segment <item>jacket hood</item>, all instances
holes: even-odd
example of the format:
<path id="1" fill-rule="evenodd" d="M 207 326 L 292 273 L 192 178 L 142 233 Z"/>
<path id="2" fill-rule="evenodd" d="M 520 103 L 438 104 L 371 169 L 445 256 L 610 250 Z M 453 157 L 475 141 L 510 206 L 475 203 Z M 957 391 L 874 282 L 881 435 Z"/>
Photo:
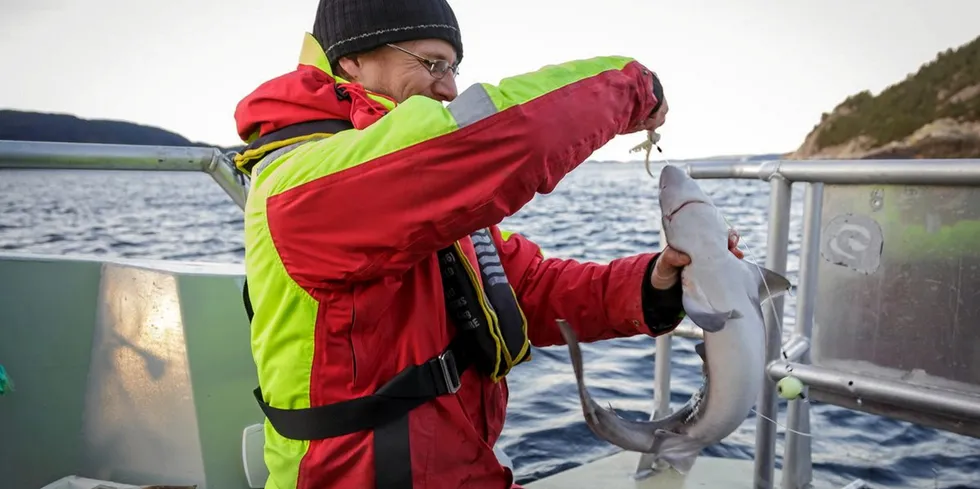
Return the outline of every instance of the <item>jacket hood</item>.
<path id="1" fill-rule="evenodd" d="M 357 129 L 363 129 L 376 121 L 396 105 L 394 100 L 379 94 L 368 92 L 359 83 L 352 83 L 333 75 L 322 49 L 313 37 L 307 32 L 297 69 L 263 83 L 239 102 L 235 111 L 236 130 L 243 142 L 250 145 L 257 139 L 291 125 L 315 120 L 336 119 L 348 121 Z M 255 148 L 249 147 L 236 160 L 236 164 L 241 170 L 247 161 L 253 161 L 283 144 L 268 143 Z"/>

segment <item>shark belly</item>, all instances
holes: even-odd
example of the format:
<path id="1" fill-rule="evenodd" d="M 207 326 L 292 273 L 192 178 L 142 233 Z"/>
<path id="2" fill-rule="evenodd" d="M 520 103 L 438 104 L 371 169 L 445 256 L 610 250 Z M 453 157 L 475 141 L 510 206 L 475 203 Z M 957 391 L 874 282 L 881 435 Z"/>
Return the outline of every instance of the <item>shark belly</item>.
<path id="1" fill-rule="evenodd" d="M 707 445 L 718 442 L 740 426 L 750 413 L 758 398 L 764 379 L 765 352 L 763 348 L 764 331 L 755 331 L 754 325 L 740 319 L 729 322 L 723 331 L 706 335 L 705 343 L 707 366 L 708 387 L 704 402 L 695 421 L 686 432 L 691 436 L 703 440 Z"/>

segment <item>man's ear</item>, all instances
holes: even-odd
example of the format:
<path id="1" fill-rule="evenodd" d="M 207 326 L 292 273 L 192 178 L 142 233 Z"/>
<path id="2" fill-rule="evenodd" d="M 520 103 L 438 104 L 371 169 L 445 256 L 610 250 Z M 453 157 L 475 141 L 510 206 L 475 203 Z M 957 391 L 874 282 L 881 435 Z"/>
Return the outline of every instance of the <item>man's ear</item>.
<path id="1" fill-rule="evenodd" d="M 355 56 L 346 56 L 338 59 L 338 69 L 336 75 L 337 75 L 349 81 L 356 82 L 359 78 L 361 67 L 360 60 Z"/>

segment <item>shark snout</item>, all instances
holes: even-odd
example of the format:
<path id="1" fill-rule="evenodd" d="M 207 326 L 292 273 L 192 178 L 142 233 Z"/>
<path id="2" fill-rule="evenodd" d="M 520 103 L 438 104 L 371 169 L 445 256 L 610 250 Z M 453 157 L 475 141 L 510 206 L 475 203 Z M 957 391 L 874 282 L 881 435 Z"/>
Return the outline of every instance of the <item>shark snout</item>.
<path id="1" fill-rule="evenodd" d="M 710 200 L 697 183 L 682 167 L 671 165 L 665 165 L 662 170 L 659 181 L 659 200 L 662 212 L 666 220 L 670 220 L 682 209 L 691 204 L 705 204 L 712 205 Z"/>
<path id="2" fill-rule="evenodd" d="M 669 187 L 678 185 L 681 182 L 688 178 L 686 172 L 678 166 L 670 165 L 668 164 L 662 169 L 659 181 L 659 185 L 661 190 Z"/>

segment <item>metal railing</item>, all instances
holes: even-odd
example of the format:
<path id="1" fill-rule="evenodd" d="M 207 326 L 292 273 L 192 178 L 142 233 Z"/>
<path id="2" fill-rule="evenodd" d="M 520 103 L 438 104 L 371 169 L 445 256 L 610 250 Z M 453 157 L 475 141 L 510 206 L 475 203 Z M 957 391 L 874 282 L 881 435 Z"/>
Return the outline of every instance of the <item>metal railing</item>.
<path id="1" fill-rule="evenodd" d="M 793 182 L 806 183 L 795 328 L 786 344 L 782 343 L 783 296 L 774 300 L 775 307 L 764 307 L 767 332 L 767 381 L 757 403 L 754 486 L 759 489 L 774 488 L 776 424 L 764 418 L 777 419 L 777 398 L 776 382 L 792 373 L 804 383 L 804 397 L 811 388 L 858 397 L 866 402 L 884 401 L 903 404 L 912 409 L 980 422 L 980 397 L 945 391 L 941 396 L 930 390 L 905 383 L 858 375 L 843 375 L 838 371 L 810 365 L 810 344 L 814 321 L 814 300 L 816 296 L 821 220 L 825 184 L 891 184 L 980 186 L 980 160 L 956 159 L 933 160 L 828 160 L 812 161 L 782 160 L 757 163 L 739 162 L 708 162 L 687 165 L 688 174 L 697 179 L 748 179 L 769 181 L 770 191 L 766 267 L 781 274 L 786 274 L 792 187 Z M 792 399 L 788 404 L 784 458 L 781 489 L 797 489 L 807 487 L 812 480 L 811 446 L 809 438 L 798 433 L 810 433 L 808 402 Z M 704 337 L 697 327 L 685 327 L 656 339 L 655 382 L 655 409 L 652 418 L 669 414 L 671 337 L 676 336 L 692 338 Z M 652 461 L 647 455 L 641 455 L 637 471 L 648 470 Z"/>
<path id="2" fill-rule="evenodd" d="M 909 384 L 853 375 L 842 376 L 839 372 L 810 365 L 809 353 L 813 322 L 824 184 L 895 184 L 980 186 L 980 160 L 825 160 L 821 161 L 771 161 L 759 163 L 709 162 L 686 166 L 690 176 L 700 179 L 748 179 L 769 181 L 770 191 L 766 267 L 781 274 L 786 274 L 792 188 L 794 182 L 806 183 L 801 259 L 797 290 L 797 318 L 790 340 L 782 344 L 783 297 L 774 299 L 774 308 L 764 308 L 767 333 L 767 381 L 759 398 L 755 450 L 755 488 L 766 489 L 774 488 L 776 425 L 764 418 L 776 419 L 777 404 L 776 381 L 792 373 L 809 387 L 859 396 L 868 401 L 879 400 L 904 403 L 922 411 L 939 413 L 980 422 L 980 398 L 946 391 L 941 397 Z M 8 141 L 0 140 L 0 169 L 138 170 L 143 171 L 197 171 L 209 174 L 239 207 L 244 209 L 248 188 L 247 182 L 228 158 L 215 148 Z M 782 489 L 804 488 L 812 479 L 810 439 L 794 432 L 809 433 L 809 411 L 805 402 L 789 400 Z M 682 324 L 673 333 L 656 338 L 655 389 L 655 418 L 670 412 L 670 379 L 672 336 L 703 339 L 701 328 Z M 637 470 L 649 468 L 652 461 L 644 454 Z"/>
<path id="3" fill-rule="evenodd" d="M 184 147 L 47 142 L 0 140 L 0 169 L 85 170 L 175 171 L 182 172 L 201 172 L 209 174 L 214 180 L 239 207 L 244 209 L 247 193 L 247 185 L 241 173 L 237 171 L 231 160 L 214 147 Z"/>

